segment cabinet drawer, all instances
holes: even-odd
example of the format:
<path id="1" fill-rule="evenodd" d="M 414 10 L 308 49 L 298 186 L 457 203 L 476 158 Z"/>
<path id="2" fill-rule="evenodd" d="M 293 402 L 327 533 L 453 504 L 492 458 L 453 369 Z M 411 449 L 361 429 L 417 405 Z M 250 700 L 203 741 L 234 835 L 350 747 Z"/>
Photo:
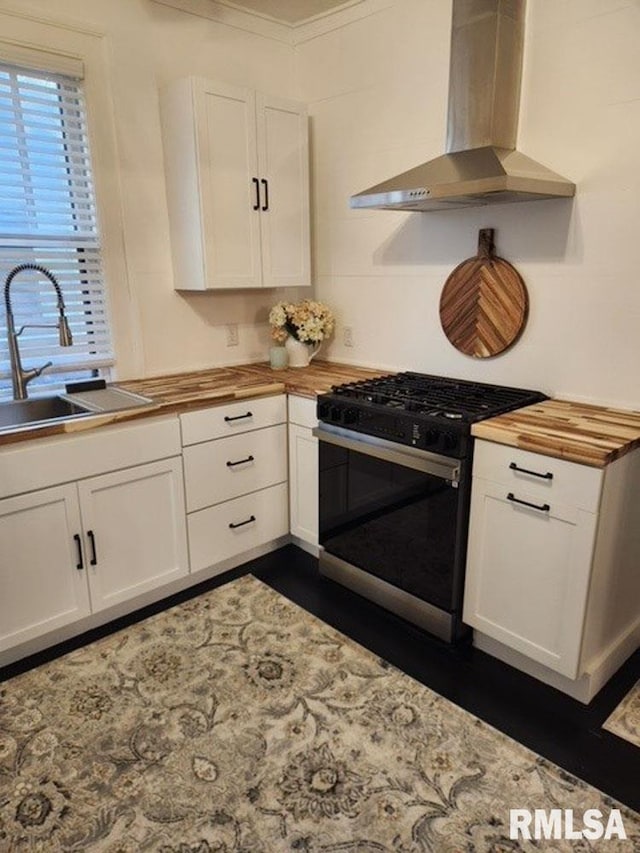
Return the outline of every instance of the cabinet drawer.
<path id="1" fill-rule="evenodd" d="M 287 534 L 289 529 L 288 518 L 288 492 L 286 482 L 278 485 L 187 515 L 191 572 L 201 570 Z"/>
<path id="2" fill-rule="evenodd" d="M 285 481 L 287 477 L 287 427 L 283 424 L 191 446 L 184 448 L 184 460 L 187 506 L 188 513 Z"/>
<path id="3" fill-rule="evenodd" d="M 480 478 L 504 485 L 518 497 L 519 491 L 525 491 L 535 500 L 546 502 L 554 501 L 574 506 L 593 512 L 598 511 L 603 475 L 603 470 L 483 440 L 476 440 L 475 445 L 473 471 L 474 478 Z"/>
<path id="4" fill-rule="evenodd" d="M 258 429 L 276 424 L 286 423 L 287 418 L 285 394 L 277 396 L 255 399 L 221 405 L 180 415 L 183 447 L 184 446 Z"/>
<path id="5" fill-rule="evenodd" d="M 289 395 L 288 400 L 288 404 L 289 422 L 295 424 L 305 427 L 312 428 L 318 426 L 318 419 L 316 414 L 317 400 L 295 395 Z"/>

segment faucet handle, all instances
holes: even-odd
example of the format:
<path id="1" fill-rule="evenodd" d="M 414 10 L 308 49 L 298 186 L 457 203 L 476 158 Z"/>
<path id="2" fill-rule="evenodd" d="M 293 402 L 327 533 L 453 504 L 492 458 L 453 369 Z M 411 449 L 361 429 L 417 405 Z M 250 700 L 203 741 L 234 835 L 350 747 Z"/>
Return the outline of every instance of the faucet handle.
<path id="1" fill-rule="evenodd" d="M 53 365 L 53 361 L 49 361 L 40 367 L 35 369 L 34 376 L 34 378 L 41 375 L 44 370 Z"/>
<path id="2" fill-rule="evenodd" d="M 50 361 L 38 368 L 33 368 L 22 372 L 22 378 L 25 386 L 29 382 L 33 379 L 41 375 L 46 368 L 52 366 L 53 362 Z"/>

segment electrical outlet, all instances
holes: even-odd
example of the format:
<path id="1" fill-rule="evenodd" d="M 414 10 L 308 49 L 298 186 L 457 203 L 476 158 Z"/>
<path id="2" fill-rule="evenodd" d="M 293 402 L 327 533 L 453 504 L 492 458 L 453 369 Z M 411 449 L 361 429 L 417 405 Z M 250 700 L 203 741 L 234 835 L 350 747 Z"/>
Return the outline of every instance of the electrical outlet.
<path id="1" fill-rule="evenodd" d="M 226 329 L 226 345 L 229 347 L 238 346 L 239 342 L 238 324 L 227 324 Z"/>
<path id="2" fill-rule="evenodd" d="M 344 346 L 349 347 L 354 347 L 354 341 L 353 326 L 345 326 L 343 332 L 343 340 Z"/>

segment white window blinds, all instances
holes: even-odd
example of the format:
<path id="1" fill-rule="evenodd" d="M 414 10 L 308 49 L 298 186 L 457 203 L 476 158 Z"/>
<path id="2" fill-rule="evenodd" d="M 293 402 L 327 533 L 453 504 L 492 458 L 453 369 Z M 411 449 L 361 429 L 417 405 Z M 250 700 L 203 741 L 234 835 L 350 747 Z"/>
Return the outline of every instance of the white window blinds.
<path id="1" fill-rule="evenodd" d="M 60 348 L 56 325 L 58 318 L 56 292 L 45 276 L 31 270 L 18 273 L 11 283 L 10 294 L 16 327 L 51 323 L 55 328 L 26 328 L 18 339 L 24 368 L 38 367 L 50 360 L 54 365 L 28 386 L 30 395 L 57 387 L 70 379 L 89 376 L 113 362 L 86 122 L 86 114 L 81 81 L 68 76 L 0 64 L 0 281 L 4 298 L 7 274 L 18 264 L 33 263 L 46 267 L 59 282 L 65 302 L 65 312 L 74 338 L 72 347 Z M 0 397 L 11 397 L 11 386 L 5 318 L 5 297 L 0 303 Z"/>

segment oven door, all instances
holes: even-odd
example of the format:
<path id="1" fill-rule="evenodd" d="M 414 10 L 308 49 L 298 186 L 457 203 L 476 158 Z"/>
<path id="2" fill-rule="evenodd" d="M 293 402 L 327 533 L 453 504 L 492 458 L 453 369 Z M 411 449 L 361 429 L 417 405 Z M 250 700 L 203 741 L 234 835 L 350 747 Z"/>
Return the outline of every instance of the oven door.
<path id="1" fill-rule="evenodd" d="M 468 510 L 462 461 L 339 428 L 322 425 L 314 431 L 319 440 L 320 495 L 319 506 L 321 571 L 378 603 L 448 640 L 453 639 L 454 622 L 460 609 L 466 530 L 465 514 Z"/>

